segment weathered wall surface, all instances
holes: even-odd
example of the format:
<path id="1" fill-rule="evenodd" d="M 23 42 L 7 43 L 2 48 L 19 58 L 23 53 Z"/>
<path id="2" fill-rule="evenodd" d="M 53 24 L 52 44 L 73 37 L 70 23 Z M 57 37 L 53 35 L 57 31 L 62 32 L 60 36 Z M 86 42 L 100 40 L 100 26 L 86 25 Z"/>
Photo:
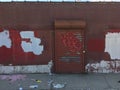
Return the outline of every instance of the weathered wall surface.
<path id="1" fill-rule="evenodd" d="M 9 30 L 11 29 L 15 31 L 13 32 L 31 31 L 36 32 L 44 31 L 49 32 L 54 30 L 54 21 L 59 19 L 66 20 L 82 20 L 86 21 L 87 25 L 86 30 L 86 42 L 85 40 L 86 54 L 85 58 L 86 66 L 86 71 L 93 72 L 102 72 L 106 73 L 113 72 L 120 72 L 120 53 L 119 46 L 120 42 L 119 38 L 120 38 L 119 34 L 120 30 L 120 14 L 119 10 L 120 6 L 120 3 L 88 3 L 52 3 L 54 2 L 46 3 L 29 3 L 31 2 L 17 3 L 14 2 L 10 3 L 0 3 L 0 26 L 2 29 L 0 35 L 0 37 L 4 36 L 3 34 L 5 34 L 4 43 L 0 43 L 0 59 L 0 63 L 8 65 L 12 63 L 15 65 L 23 64 L 24 65 L 29 64 L 27 65 L 36 64 L 46 64 L 51 60 L 54 55 L 53 51 L 52 53 L 53 48 L 51 43 L 49 39 L 47 43 L 46 40 L 48 40 L 43 38 L 48 36 L 44 33 L 43 37 L 38 37 L 34 38 L 34 39 L 41 40 L 41 44 L 44 39 L 45 45 L 43 49 L 42 47 L 42 43 L 39 47 L 41 48 L 41 52 L 33 52 L 37 50 L 33 49 L 27 48 L 26 47 L 27 44 L 29 47 L 29 43 L 24 42 L 26 38 L 31 38 L 31 36 L 25 37 L 24 35 L 20 37 L 21 42 L 23 43 L 21 47 L 23 48 L 24 52 L 23 52 L 21 57 L 19 55 L 15 55 L 15 59 L 13 59 L 15 52 L 19 52 L 19 51 L 15 49 L 15 50 L 14 54 L 10 53 L 14 50 L 12 49 L 6 49 L 8 48 L 12 48 L 13 46 L 12 39 L 8 38 L 10 37 L 8 36 L 16 38 L 19 36 L 15 35 L 14 35 L 3 30 Z M 32 55 L 32 59 L 34 60 L 38 60 L 37 54 L 42 54 L 38 57 L 40 61 L 35 62 L 31 60 L 29 61 L 31 62 L 28 61 L 31 55 L 27 55 L 26 52 L 31 52 L 36 55 L 34 56 Z M 21 44 L 13 44 L 16 45 L 16 48 Z M 44 59 L 46 55 L 48 55 L 46 58 L 48 59 Z M 31 41 L 34 41 L 32 37 Z M 17 43 L 17 40 L 13 41 Z M 8 57 L 3 56 L 3 54 Z M 46 50 L 45 54 L 44 51 L 44 50 Z M 18 59 L 20 58 L 24 58 L 22 59 Z M 24 57 L 25 54 L 25 58 L 22 57 Z M 50 34 L 49 35 L 51 38 Z"/>

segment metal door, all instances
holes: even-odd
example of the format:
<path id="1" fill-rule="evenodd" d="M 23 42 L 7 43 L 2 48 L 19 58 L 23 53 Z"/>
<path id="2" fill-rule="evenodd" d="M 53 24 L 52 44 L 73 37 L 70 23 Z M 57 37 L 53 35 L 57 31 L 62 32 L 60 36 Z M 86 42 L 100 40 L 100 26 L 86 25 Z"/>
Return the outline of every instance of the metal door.
<path id="1" fill-rule="evenodd" d="M 66 29 L 62 30 L 55 30 L 55 72 L 58 73 L 81 73 L 85 71 L 84 60 L 84 53 L 85 55 L 84 46 L 84 30 L 82 29 L 76 29 L 72 30 L 74 29 L 70 30 L 71 29 L 67 30 L 69 29 L 65 30 Z"/>

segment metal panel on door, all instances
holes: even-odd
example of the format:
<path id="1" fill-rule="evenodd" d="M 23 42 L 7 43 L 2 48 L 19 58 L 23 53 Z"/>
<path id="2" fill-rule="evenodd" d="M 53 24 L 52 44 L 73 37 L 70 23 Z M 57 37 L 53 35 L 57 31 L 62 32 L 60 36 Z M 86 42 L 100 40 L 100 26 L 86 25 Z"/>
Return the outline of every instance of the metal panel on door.
<path id="1" fill-rule="evenodd" d="M 68 29 L 70 30 L 56 30 L 55 33 L 55 71 L 58 73 L 79 73 L 84 72 L 84 52 L 85 54 L 84 47 L 84 30 L 82 29 L 74 29 L 76 30 L 72 29 L 73 30 Z"/>

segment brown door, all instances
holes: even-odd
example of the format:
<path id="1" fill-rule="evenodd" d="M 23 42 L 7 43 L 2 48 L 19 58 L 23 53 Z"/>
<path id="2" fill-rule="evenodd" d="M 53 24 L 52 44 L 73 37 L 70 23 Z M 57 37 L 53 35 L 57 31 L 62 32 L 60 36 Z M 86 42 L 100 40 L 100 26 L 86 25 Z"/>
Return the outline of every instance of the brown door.
<path id="1" fill-rule="evenodd" d="M 85 71 L 84 60 L 84 53 L 85 55 L 84 46 L 84 29 L 63 29 L 65 30 L 61 29 L 63 30 L 55 30 L 55 72 L 58 73 L 81 73 Z"/>

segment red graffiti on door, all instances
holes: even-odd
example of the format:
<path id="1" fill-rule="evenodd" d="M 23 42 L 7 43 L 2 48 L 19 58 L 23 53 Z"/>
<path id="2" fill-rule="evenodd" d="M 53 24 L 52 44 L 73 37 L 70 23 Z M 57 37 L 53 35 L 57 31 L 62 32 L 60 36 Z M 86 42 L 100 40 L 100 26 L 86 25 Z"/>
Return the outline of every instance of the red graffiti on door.
<path id="1" fill-rule="evenodd" d="M 64 45 L 64 46 L 68 48 L 70 52 L 75 53 L 75 52 L 79 52 L 82 48 L 83 43 L 80 37 L 81 37 L 80 34 L 73 33 L 71 32 L 66 32 L 68 33 L 61 34 L 61 38 L 62 42 Z M 79 34 L 79 38 L 78 36 Z"/>

